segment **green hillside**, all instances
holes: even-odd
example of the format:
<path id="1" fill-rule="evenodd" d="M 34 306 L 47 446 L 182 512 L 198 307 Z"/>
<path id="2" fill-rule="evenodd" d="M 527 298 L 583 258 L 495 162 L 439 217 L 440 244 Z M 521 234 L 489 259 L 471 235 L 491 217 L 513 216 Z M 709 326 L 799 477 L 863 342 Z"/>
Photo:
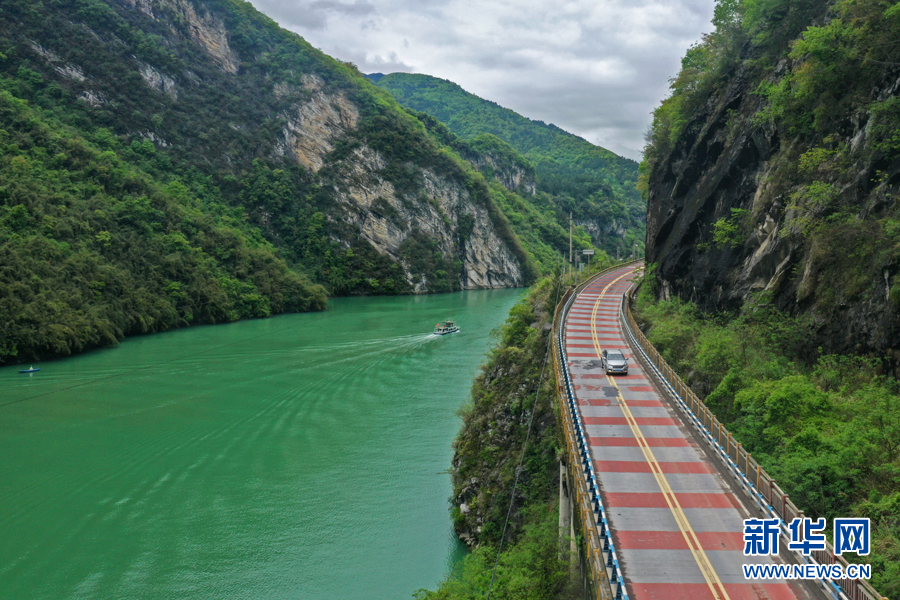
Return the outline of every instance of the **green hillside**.
<path id="1" fill-rule="evenodd" d="M 20 66 L 17 80 L 0 76 L 0 364 L 68 354 L 115 343 L 127 334 L 152 332 L 197 323 L 213 323 L 325 308 L 326 291 L 289 267 L 269 242 L 236 211 L 214 197 L 200 197 L 178 180 L 163 182 L 147 173 L 170 163 L 149 142 L 125 144 L 103 128 L 93 129 L 89 138 L 46 111 L 14 96 L 10 89 L 26 95 L 48 88 L 39 74 Z"/>
<path id="2" fill-rule="evenodd" d="M 719 0 L 715 12 L 715 30 L 689 49 L 671 86 L 671 95 L 656 109 L 642 168 L 642 186 L 648 200 L 647 256 L 650 275 L 638 304 L 650 339 L 806 515 L 815 518 L 858 517 L 872 519 L 872 554 L 849 559 L 873 565 L 871 584 L 885 597 L 900 598 L 900 357 L 900 103 L 900 3 L 876 0 L 853 0 L 794 2 L 787 0 Z"/>
<path id="3" fill-rule="evenodd" d="M 519 236 L 525 217 L 459 154 L 430 135 L 424 124 L 350 66 L 332 59 L 239 0 L 162 0 L 152 3 L 123 0 L 9 1 L 0 6 L 0 291 L 0 363 L 35 360 L 114 343 L 124 335 L 323 307 L 326 293 L 340 295 L 425 292 L 522 285 L 534 280 L 543 262 L 555 263 L 563 244 L 549 245 L 531 236 L 524 246 Z"/>
<path id="4" fill-rule="evenodd" d="M 538 266 L 543 274 L 551 272 L 561 260 L 567 260 L 570 240 L 567 214 L 563 214 L 549 194 L 528 189 L 529 185 L 533 186 L 535 173 L 533 165 L 508 144 L 492 134 L 482 134 L 470 140 L 460 138 L 432 116 L 422 112 L 414 113 L 430 134 L 447 150 L 466 160 L 479 171 L 475 179 L 488 187 L 493 201 L 498 207 L 523 245 L 531 261 Z M 572 248 L 576 251 L 601 246 L 581 227 L 575 227 L 571 233 Z M 595 262 L 609 260 L 609 255 L 601 250 L 595 257 Z"/>
<path id="5" fill-rule="evenodd" d="M 630 251 L 635 243 L 643 249 L 645 227 L 644 222 L 645 204 L 636 189 L 638 163 L 592 144 L 555 126 L 528 119 L 511 110 L 467 92 L 455 83 L 426 75 L 396 73 L 382 76 L 369 76 L 378 86 L 391 92 L 403 106 L 432 115 L 463 139 L 473 141 L 487 133 L 507 143 L 534 166 L 538 192 L 546 193 L 559 216 L 559 221 L 567 226 L 567 215 L 570 210 L 577 221 L 583 222 L 597 245 L 612 253 Z"/>

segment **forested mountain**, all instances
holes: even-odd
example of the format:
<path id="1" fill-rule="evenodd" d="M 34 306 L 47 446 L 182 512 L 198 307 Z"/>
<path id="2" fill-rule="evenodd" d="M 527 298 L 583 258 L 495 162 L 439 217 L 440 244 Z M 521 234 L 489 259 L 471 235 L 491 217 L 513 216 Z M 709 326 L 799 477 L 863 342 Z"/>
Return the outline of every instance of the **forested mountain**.
<path id="1" fill-rule="evenodd" d="M 644 164 L 644 187 L 649 197 L 647 261 L 657 263 L 662 293 L 693 300 L 707 310 L 735 309 L 759 293 L 766 293 L 780 310 L 814 319 L 810 350 L 894 353 L 900 336 L 900 144 L 897 133 L 900 122 L 900 8 L 895 3 L 866 0 L 791 2 L 784 0 L 722 0 L 716 8 L 716 30 L 686 54 L 670 96 L 656 111 Z"/>
<path id="2" fill-rule="evenodd" d="M 131 333 L 323 307 L 325 294 L 402 293 L 524 285 L 567 250 L 566 230 L 501 185 L 501 180 L 523 176 L 499 143 L 452 148 L 452 135 L 422 115 L 411 115 L 349 65 L 330 58 L 239 0 L 8 0 L 0 5 L 0 302 L 0 362 L 31 360 L 111 343 Z M 487 179 L 467 159 L 497 166 Z M 589 247 L 586 235 L 575 244 Z"/>
<path id="3" fill-rule="evenodd" d="M 20 89 L 26 76 L 40 89 L 45 83 L 37 73 L 22 67 L 20 80 L 0 79 L 0 228 L 0 363 L 73 353 L 93 347 L 115 343 L 126 334 L 157 331 L 193 323 L 211 323 L 326 307 L 325 290 L 289 268 L 273 248 L 239 213 L 212 198 L 200 196 L 178 180 L 163 182 L 147 174 L 157 166 L 169 164 L 149 140 L 125 146 L 107 131 L 98 128 L 88 140 L 74 128 L 63 124 L 49 111 L 42 111 L 10 93 L 9 89 Z"/>
<path id="4" fill-rule="evenodd" d="M 872 0 L 719 0 L 715 12 L 715 30 L 687 52 L 669 98 L 655 111 L 640 182 L 648 198 L 648 276 L 638 305 L 651 340 L 805 514 L 814 518 L 857 517 L 872 519 L 872 554 L 852 560 L 872 564 L 872 585 L 885 597 L 900 598 L 900 352 L 900 41 L 900 3 Z"/>
<path id="5" fill-rule="evenodd" d="M 426 75 L 394 73 L 389 75 L 375 74 L 369 76 L 378 86 L 391 92 L 403 106 L 432 115 L 446 126 L 455 134 L 475 146 L 494 143 L 498 139 L 506 143 L 533 166 L 536 188 L 524 196 L 537 195 L 541 202 L 553 208 L 561 225 L 568 226 L 568 212 L 572 212 L 575 220 L 591 237 L 594 244 L 612 253 L 630 254 L 636 244 L 639 250 L 643 248 L 645 233 L 645 204 L 635 187 L 638 175 L 638 163 L 592 144 L 553 125 L 531 120 L 497 104 L 468 93 L 455 83 Z"/>

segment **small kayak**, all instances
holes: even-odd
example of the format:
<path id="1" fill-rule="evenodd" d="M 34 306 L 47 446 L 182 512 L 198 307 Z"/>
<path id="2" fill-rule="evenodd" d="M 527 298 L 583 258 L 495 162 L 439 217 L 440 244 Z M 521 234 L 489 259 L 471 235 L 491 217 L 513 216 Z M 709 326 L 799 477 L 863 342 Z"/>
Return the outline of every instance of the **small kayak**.
<path id="1" fill-rule="evenodd" d="M 40 368 L 36 368 L 32 367 L 24 370 L 20 370 L 17 372 L 22 373 L 32 373 L 40 371 Z"/>

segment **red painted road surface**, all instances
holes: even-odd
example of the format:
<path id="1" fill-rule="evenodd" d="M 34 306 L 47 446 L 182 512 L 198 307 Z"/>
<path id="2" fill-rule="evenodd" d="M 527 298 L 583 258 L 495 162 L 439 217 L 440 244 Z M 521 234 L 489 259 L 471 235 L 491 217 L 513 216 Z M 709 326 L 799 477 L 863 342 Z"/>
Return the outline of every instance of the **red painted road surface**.
<path id="1" fill-rule="evenodd" d="M 702 448 L 698 446 L 676 410 L 646 374 L 627 343 L 618 317 L 622 296 L 632 283 L 634 265 L 610 272 L 592 283 L 574 300 L 564 326 L 564 343 L 576 398 L 587 433 L 604 504 L 629 596 L 633 600 L 738 600 L 751 599 L 782 600 L 810 598 L 808 591 L 786 581 L 749 581 L 744 579 L 741 564 L 781 561 L 777 558 L 743 556 L 743 519 L 752 517 Z M 628 375 L 606 376 L 599 359 L 601 349 L 622 349 L 629 361 Z"/>

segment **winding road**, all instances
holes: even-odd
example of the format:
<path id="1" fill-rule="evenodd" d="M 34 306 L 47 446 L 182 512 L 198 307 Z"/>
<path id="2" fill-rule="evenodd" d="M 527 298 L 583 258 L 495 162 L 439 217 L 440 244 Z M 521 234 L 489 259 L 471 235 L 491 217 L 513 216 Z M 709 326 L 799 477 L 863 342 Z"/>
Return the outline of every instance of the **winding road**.
<path id="1" fill-rule="evenodd" d="M 777 557 L 743 556 L 743 519 L 756 516 L 719 469 L 719 464 L 697 439 L 628 345 L 619 314 L 623 295 L 631 285 L 640 266 L 630 265 L 604 274 L 577 294 L 564 321 L 564 346 L 578 407 L 589 438 L 590 452 L 630 600 L 733 600 L 758 599 L 781 600 L 814 598 L 816 592 L 793 582 L 746 580 L 741 565 L 782 560 Z M 621 349 L 629 361 L 628 375 L 607 376 L 599 361 L 602 349 Z"/>

